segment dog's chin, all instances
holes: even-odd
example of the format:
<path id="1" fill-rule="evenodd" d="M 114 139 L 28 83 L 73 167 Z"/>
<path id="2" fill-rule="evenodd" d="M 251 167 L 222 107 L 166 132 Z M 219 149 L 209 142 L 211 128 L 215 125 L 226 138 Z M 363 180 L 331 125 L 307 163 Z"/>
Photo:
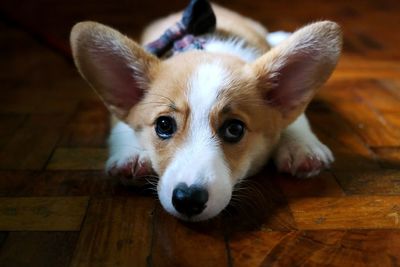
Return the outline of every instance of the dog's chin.
<path id="1" fill-rule="evenodd" d="M 179 213 L 174 210 L 172 211 L 168 211 L 170 214 L 176 217 L 181 220 L 189 222 L 199 222 L 209 220 L 219 215 L 225 207 L 220 210 L 212 212 L 214 213 L 203 212 L 200 214 L 193 216 L 189 217 Z"/>
<path id="2" fill-rule="evenodd" d="M 214 218 L 216 215 L 213 216 L 205 215 L 200 214 L 195 216 L 189 217 L 183 215 L 179 213 L 170 213 L 174 216 L 183 221 L 190 222 L 199 222 L 208 220 Z"/>

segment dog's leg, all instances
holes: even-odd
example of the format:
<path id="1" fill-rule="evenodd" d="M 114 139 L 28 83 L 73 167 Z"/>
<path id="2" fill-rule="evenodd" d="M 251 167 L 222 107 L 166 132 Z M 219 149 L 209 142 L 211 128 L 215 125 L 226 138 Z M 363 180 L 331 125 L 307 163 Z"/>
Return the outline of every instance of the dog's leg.
<path id="1" fill-rule="evenodd" d="M 151 162 L 147 153 L 140 145 L 133 129 L 123 122 L 118 122 L 113 128 L 109 140 L 109 158 L 106 164 L 106 170 L 109 175 L 114 176 L 118 176 L 124 184 L 136 184 L 140 183 L 137 178 L 146 176 L 152 174 Z"/>
<path id="2" fill-rule="evenodd" d="M 334 160 L 332 153 L 327 146 L 321 143 L 311 130 L 306 116 L 303 113 L 297 120 L 287 127 L 283 132 L 281 138 L 273 156 L 276 165 L 279 171 L 291 174 L 298 177 L 310 177 L 318 174 L 322 170 L 329 167 L 329 166 Z"/>

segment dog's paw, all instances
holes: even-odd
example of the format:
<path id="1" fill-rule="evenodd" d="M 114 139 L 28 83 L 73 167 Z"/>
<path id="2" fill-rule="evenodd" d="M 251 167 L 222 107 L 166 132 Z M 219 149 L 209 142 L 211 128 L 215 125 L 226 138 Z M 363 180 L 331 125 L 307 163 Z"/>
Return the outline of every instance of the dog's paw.
<path id="1" fill-rule="evenodd" d="M 134 152 L 130 151 L 122 152 L 111 155 L 106 164 L 106 171 L 108 175 L 118 177 L 120 178 L 122 183 L 126 185 L 135 185 L 142 184 L 141 178 L 154 174 L 153 173 L 151 162 L 148 156 L 144 151 L 139 150 Z"/>
<path id="2" fill-rule="evenodd" d="M 323 144 L 317 139 L 315 138 L 308 140 L 294 141 L 281 143 L 274 156 L 275 162 L 279 171 L 285 173 L 290 173 L 291 175 L 303 178 L 308 178 L 317 175 L 323 170 L 329 167 L 334 160 L 332 153 L 328 147 Z"/>

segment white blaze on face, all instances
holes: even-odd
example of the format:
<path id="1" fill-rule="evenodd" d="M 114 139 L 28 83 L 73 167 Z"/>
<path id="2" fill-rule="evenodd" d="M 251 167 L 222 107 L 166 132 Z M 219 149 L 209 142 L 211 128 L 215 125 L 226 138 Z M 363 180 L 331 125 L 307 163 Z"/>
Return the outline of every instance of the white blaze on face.
<path id="1" fill-rule="evenodd" d="M 189 128 L 187 132 L 187 137 L 172 159 L 163 176 L 161 177 L 158 190 L 161 203 L 167 211 L 179 217 L 181 217 L 172 205 L 172 193 L 177 184 L 184 182 L 189 186 L 195 184 L 200 185 L 207 189 L 209 197 L 205 210 L 200 214 L 192 218 L 192 220 L 200 220 L 209 218 L 215 216 L 225 208 L 230 200 L 232 192 L 232 182 L 230 178 L 230 171 L 225 160 L 221 147 L 217 138 L 213 136 L 210 121 L 210 113 L 212 108 L 216 102 L 218 94 L 226 84 L 228 76 L 228 72 L 220 65 L 216 63 L 211 64 L 207 63 L 199 66 L 191 78 L 188 85 L 188 103 L 190 107 Z"/>

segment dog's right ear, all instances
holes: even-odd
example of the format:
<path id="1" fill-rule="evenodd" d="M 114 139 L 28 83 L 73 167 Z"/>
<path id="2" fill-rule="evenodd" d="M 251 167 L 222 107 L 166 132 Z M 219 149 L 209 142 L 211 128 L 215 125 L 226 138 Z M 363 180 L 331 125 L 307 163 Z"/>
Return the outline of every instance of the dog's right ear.
<path id="1" fill-rule="evenodd" d="M 139 102 L 148 88 L 152 77 L 152 72 L 157 68 L 159 61 L 156 57 L 146 52 L 136 43 L 116 30 L 98 23 L 92 22 L 82 22 L 75 25 L 71 32 L 70 39 L 73 56 L 76 65 L 81 74 L 96 91 L 100 96 L 110 111 L 120 119 L 124 119 L 128 115 L 129 111 L 135 104 Z"/>
<path id="2" fill-rule="evenodd" d="M 263 95 L 264 101 L 277 110 L 282 114 L 284 128 L 293 122 L 305 109 L 319 88 L 330 76 L 336 65 L 340 55 L 342 43 L 342 39 L 340 27 L 336 23 L 329 21 L 322 21 L 310 24 L 296 31 L 287 39 L 273 48 L 254 62 L 252 66 L 258 81 L 258 85 Z"/>

